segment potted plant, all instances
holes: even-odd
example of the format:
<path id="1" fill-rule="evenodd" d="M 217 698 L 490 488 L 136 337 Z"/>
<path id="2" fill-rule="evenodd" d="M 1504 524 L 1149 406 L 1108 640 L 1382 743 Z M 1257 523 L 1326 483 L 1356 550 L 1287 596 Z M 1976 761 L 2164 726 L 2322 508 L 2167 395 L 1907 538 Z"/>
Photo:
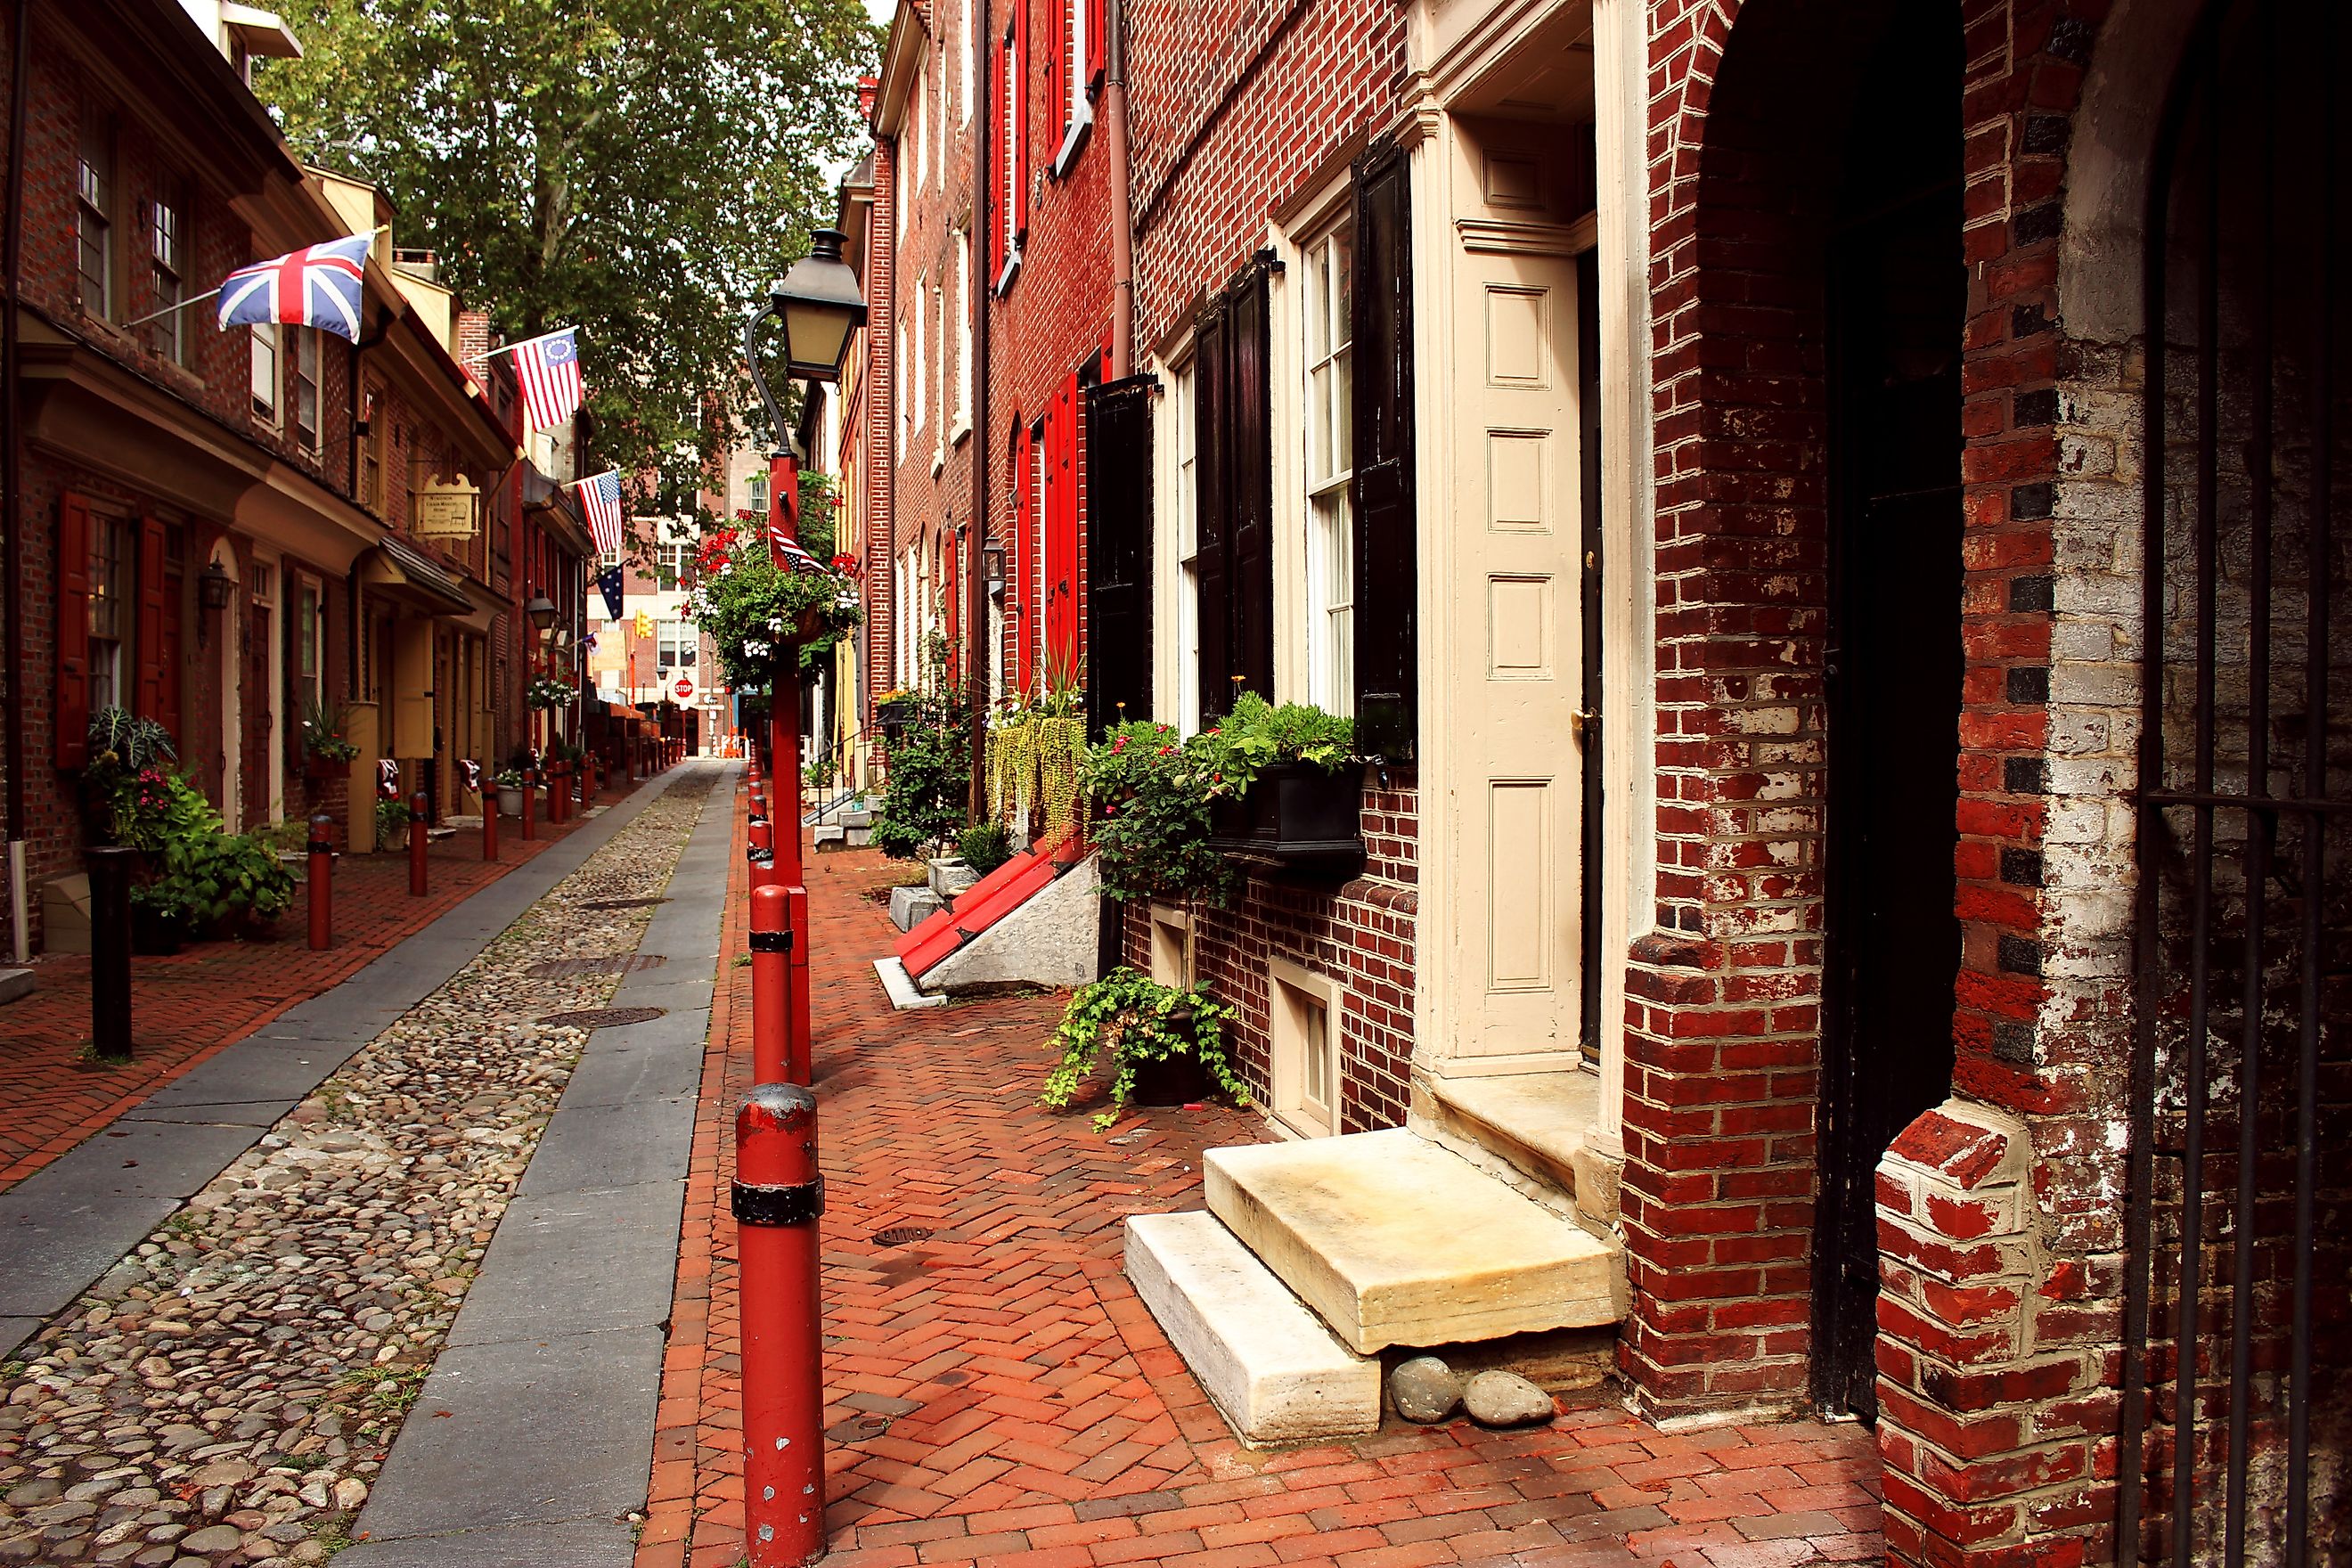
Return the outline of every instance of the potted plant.
<path id="1" fill-rule="evenodd" d="M 347 718 L 342 705 L 309 699 L 305 703 L 302 729 L 306 776 L 321 779 L 338 776 L 360 755 L 359 748 L 347 738 Z"/>
<path id="2" fill-rule="evenodd" d="M 1025 821 L 1031 838 L 1057 841 L 1076 821 L 1082 797 L 1081 769 L 1087 750 L 1082 690 L 1074 684 L 1062 684 L 1041 699 L 1022 702 L 993 717 L 987 731 L 986 776 L 992 810 L 1001 820 Z"/>
<path id="3" fill-rule="evenodd" d="M 1234 1075 L 1225 1050 L 1223 1027 L 1235 1012 L 1198 987 L 1184 989 L 1162 984 L 1133 969 L 1123 966 L 1104 978 L 1076 989 L 1054 1037 L 1062 1056 L 1041 1087 L 1040 1104 L 1057 1109 L 1068 1104 L 1107 1046 L 1113 1055 L 1109 1108 L 1093 1117 L 1097 1130 L 1108 1128 L 1129 1104 L 1179 1104 L 1202 1098 L 1213 1085 L 1244 1107 L 1251 1103 L 1247 1089 Z"/>
<path id="4" fill-rule="evenodd" d="M 492 782 L 496 794 L 496 809 L 501 815 L 520 818 L 523 810 L 523 792 L 526 781 L 525 774 L 520 768 L 509 766 L 495 774 Z"/>
<path id="5" fill-rule="evenodd" d="M 855 585 L 803 550 L 792 557 L 788 570 L 774 565 L 763 531 L 756 529 L 720 529 L 706 535 L 700 549 L 698 575 L 683 610 L 710 639 L 729 685 L 739 691 L 765 687 L 779 657 L 796 649 L 801 668 L 812 668 L 861 616 Z"/>
<path id="6" fill-rule="evenodd" d="M 186 905 L 188 925 L 196 931 L 218 935 L 263 935 L 293 901 L 296 879 L 268 843 L 257 836 L 215 832 L 174 840 L 165 849 L 166 869 L 163 881 L 176 882 Z"/>
<path id="7" fill-rule="evenodd" d="M 136 955 L 163 956 L 178 952 L 188 934 L 194 913 L 194 906 L 183 881 L 168 876 L 134 886 L 130 893 L 131 950 Z"/>
<path id="8" fill-rule="evenodd" d="M 1360 873 L 1366 858 L 1360 829 L 1361 760 L 1354 754 L 1351 721 L 1305 704 L 1273 705 L 1253 693 L 1243 693 L 1222 721 L 1186 743 L 1187 759 L 1210 806 L 1211 845 L 1219 852 L 1243 863 L 1308 877 L 1343 880 Z"/>
<path id="9" fill-rule="evenodd" d="M 526 701 L 531 708 L 545 710 L 569 706 L 578 693 L 576 682 L 562 677 L 545 675 L 534 679 L 526 689 Z"/>

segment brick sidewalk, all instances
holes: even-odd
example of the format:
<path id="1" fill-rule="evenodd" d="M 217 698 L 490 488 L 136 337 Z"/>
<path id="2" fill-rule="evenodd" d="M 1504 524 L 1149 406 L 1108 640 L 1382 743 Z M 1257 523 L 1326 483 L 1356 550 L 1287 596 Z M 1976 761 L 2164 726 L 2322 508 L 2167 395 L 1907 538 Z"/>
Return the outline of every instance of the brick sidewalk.
<path id="1" fill-rule="evenodd" d="M 318 953 L 307 947 L 307 885 L 298 886 L 295 904 L 278 922 L 274 940 L 194 943 L 175 956 L 132 958 L 133 1059 L 127 1065 L 104 1066 L 82 1059 L 90 1037 L 89 962 L 81 955 L 52 955 L 35 960 L 36 992 L 0 1009 L 0 1101 L 10 1112 L 0 1123 L 0 1191 L 5 1191 L 87 1139 L 179 1074 L 297 1004 L 337 984 L 463 900 L 582 826 L 577 817 L 562 826 L 540 821 L 535 840 L 524 842 L 519 822 L 502 821 L 499 863 L 482 861 L 478 829 L 464 828 L 430 845 L 427 897 L 408 895 L 406 851 L 338 858 L 334 870 L 334 946 Z M 625 789 L 608 789 L 599 799 L 607 805 L 625 798 Z"/>
<path id="2" fill-rule="evenodd" d="M 1397 1426 L 1353 1442 L 1269 1452 L 1242 1448 L 1206 1401 L 1118 1269 L 1126 1215 L 1197 1205 L 1200 1150 L 1265 1136 L 1247 1112 L 1153 1110 L 1097 1136 L 1083 1107 L 1051 1114 L 1034 1104 L 1061 997 L 1007 998 L 904 1016 L 890 1011 L 869 966 L 895 933 L 867 894 L 904 869 L 866 850 L 809 860 L 820 1145 L 828 1194 L 824 1235 L 832 1566 L 982 1563 L 1017 1568 L 1069 1568 L 1145 1561 L 1214 1568 L 1311 1562 L 1380 1568 L 1452 1563 L 1768 1568 L 1880 1558 L 1875 1455 L 1866 1431 L 1798 1422 L 1664 1434 L 1606 1405 L 1578 1409 L 1533 1432 Z M 749 970 L 723 966 L 702 1090 L 641 1568 L 731 1568 L 743 1559 L 733 1224 L 725 1203 L 731 1106 L 749 1081 Z M 740 812 L 725 952 L 744 947 Z"/>

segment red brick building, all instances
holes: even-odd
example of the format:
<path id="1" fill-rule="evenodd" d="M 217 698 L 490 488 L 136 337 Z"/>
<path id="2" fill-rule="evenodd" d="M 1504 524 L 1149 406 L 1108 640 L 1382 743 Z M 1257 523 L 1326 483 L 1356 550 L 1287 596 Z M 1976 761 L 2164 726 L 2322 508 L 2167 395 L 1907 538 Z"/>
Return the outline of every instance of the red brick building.
<path id="1" fill-rule="evenodd" d="M 585 542 L 524 522 L 519 419 L 509 376 L 461 367 L 457 303 L 434 279 L 429 258 L 396 250 L 387 231 L 370 258 L 358 342 L 305 327 L 216 330 L 208 302 L 173 313 L 241 265 L 394 220 L 373 191 L 297 163 L 246 82 L 249 59 L 294 47 L 272 17 L 238 10 L 209 34 L 179 5 L 141 3 L 100 14 L 39 9 L 23 26 L 24 141 L 8 151 L 15 268 L 8 281 L 12 353 L 5 525 L 8 541 L 7 833 L 21 850 L 26 947 L 41 944 L 44 903 L 73 900 L 84 837 L 79 795 L 89 715 L 110 705 L 161 721 L 175 737 L 181 761 L 235 830 L 260 828 L 322 808 L 346 817 L 352 848 L 371 847 L 376 761 L 397 759 L 404 789 L 425 789 L 439 811 L 458 806 L 455 759 L 488 755 L 518 710 L 526 647 L 519 614 L 531 541 L 559 539 L 543 580 L 563 585 L 556 560 Z M 301 721 L 311 706 L 343 709 L 361 759 L 346 768 L 307 757 Z M 12 41 L 21 29 L 13 5 L 0 18 Z"/>
<path id="2" fill-rule="evenodd" d="M 1895 7 L 1843 0 L 1568 0 L 1550 5 L 1129 3 L 900 15 L 882 93 L 868 279 L 929 277 L 959 234 L 987 236 L 982 447 L 1005 586 L 1004 691 L 1025 687 L 1052 646 L 1066 578 L 1096 707 L 1198 728 L 1244 689 L 1353 714 L 1366 756 L 1360 870 L 1342 881 L 1255 874 L 1232 909 L 1128 910 L 1124 952 L 1234 1003 L 1244 1070 L 1278 1127 L 1347 1159 L 1352 1135 L 1402 1126 L 1601 1252 L 1613 1275 L 1542 1326 L 1612 1325 L 1620 1386 L 1647 1412 L 1700 1421 L 1803 1406 L 1878 1425 L 1892 1556 L 1935 1563 L 2112 1559 L 2320 1560 L 2347 1552 L 2344 1199 L 2344 762 L 2318 739 L 2345 721 L 2338 484 L 2345 254 L 2329 214 L 2346 120 L 2324 83 L 2343 58 L 2339 22 L 2301 0 L 1995 0 Z M 944 574 L 969 470 L 952 421 L 939 462 L 900 406 L 887 521 L 903 625 L 944 626 L 967 601 Z M 937 404 L 939 334 L 895 280 L 886 384 Z M 1123 168 L 1103 135 L 1118 29 L 1131 115 Z M 988 179 L 970 184 L 964 81 L 982 81 Z M 916 106 L 953 124 L 943 174 Z M 880 234 L 914 236 L 877 271 Z"/>

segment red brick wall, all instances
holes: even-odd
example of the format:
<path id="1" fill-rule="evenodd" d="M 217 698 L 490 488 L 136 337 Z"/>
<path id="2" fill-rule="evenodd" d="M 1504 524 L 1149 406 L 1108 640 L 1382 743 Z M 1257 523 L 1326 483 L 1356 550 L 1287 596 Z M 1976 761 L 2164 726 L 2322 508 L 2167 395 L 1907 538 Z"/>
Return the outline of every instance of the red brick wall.
<path id="1" fill-rule="evenodd" d="M 1416 956 L 1419 798 L 1415 784 L 1401 773 L 1391 780 L 1368 777 L 1360 819 L 1369 856 L 1363 874 L 1334 889 L 1252 877 L 1230 910 L 1202 909 L 1193 912 L 1196 982 L 1240 1011 L 1230 1037 L 1240 1075 L 1262 1101 L 1271 1094 L 1271 1000 L 1267 960 L 1277 956 L 1346 987 L 1340 1015 L 1342 1072 L 1341 1132 L 1403 1125 L 1410 1099 Z M 1149 912 L 1136 905 L 1126 912 L 1121 948 L 1128 963 L 1149 972 Z"/>

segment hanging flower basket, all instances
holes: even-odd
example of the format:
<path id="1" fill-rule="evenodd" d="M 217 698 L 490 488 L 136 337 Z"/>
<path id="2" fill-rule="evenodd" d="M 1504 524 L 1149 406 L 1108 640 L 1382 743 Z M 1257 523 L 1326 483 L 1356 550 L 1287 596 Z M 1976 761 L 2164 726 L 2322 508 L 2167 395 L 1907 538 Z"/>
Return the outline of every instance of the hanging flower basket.
<path id="1" fill-rule="evenodd" d="M 779 569 L 772 561 L 766 538 L 755 529 L 724 531 L 706 536 L 699 557 L 700 571 L 684 611 L 711 640 L 730 686 L 740 691 L 764 687 L 780 658 L 797 652 L 803 663 L 859 621 L 860 611 L 855 584 L 803 552 L 792 558 L 790 569 Z"/>

